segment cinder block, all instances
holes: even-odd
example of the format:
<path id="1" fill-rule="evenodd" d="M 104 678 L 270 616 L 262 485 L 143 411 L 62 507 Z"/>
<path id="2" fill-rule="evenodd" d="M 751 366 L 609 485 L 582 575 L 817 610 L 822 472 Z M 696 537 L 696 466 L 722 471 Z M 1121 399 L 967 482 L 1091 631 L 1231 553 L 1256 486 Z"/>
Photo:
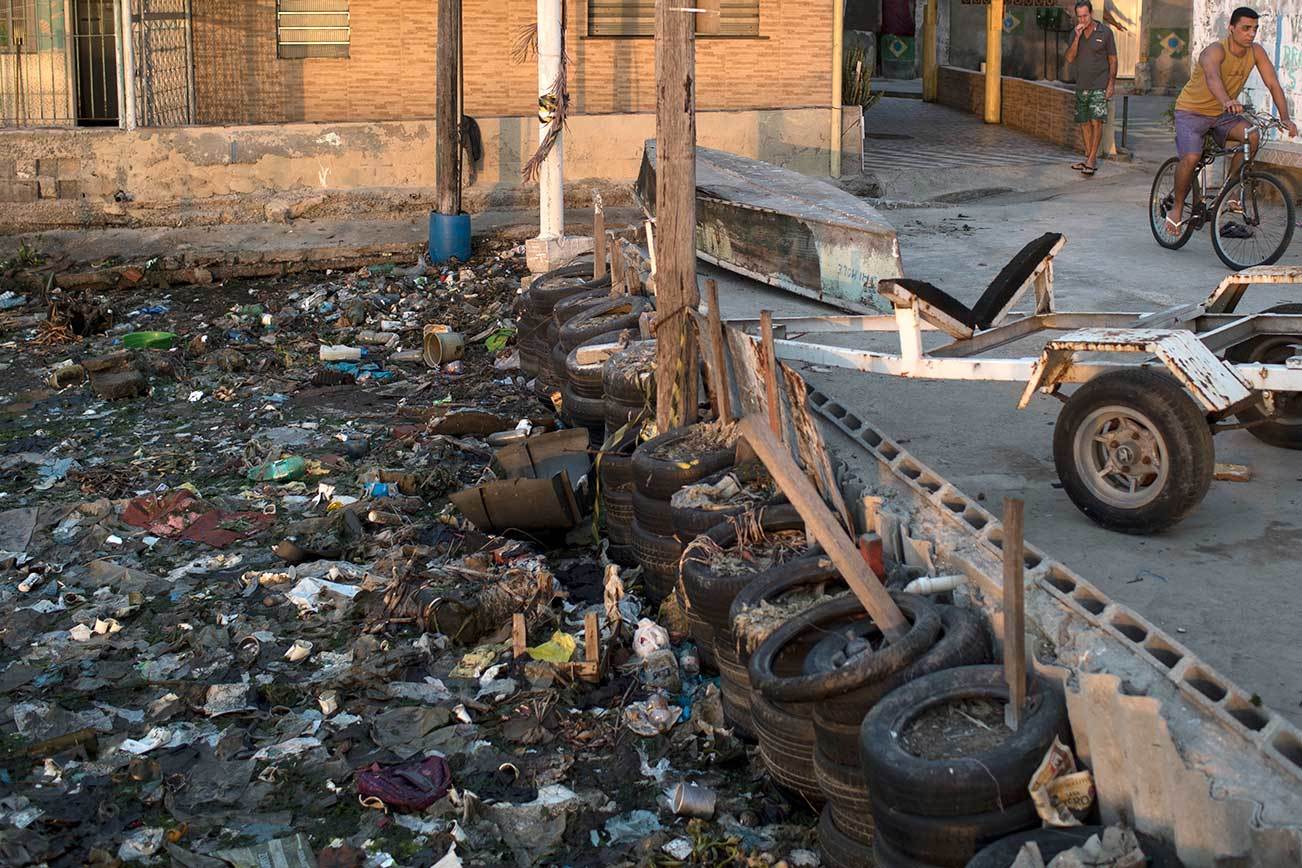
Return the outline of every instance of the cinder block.
<path id="1" fill-rule="evenodd" d="M 19 179 L 8 179 L 0 178 L 0 201 L 11 202 L 35 202 L 38 198 L 38 189 L 35 180 Z"/>
<path id="2" fill-rule="evenodd" d="M 57 198 L 64 199 L 82 198 L 81 181 L 73 180 L 57 179 L 56 184 Z"/>
<path id="3" fill-rule="evenodd" d="M 9 179 L 16 177 L 16 161 L 12 159 L 0 159 L 0 178 Z"/>
<path id="4" fill-rule="evenodd" d="M 41 176 L 37 178 L 40 199 L 53 199 L 58 197 L 58 193 L 56 180 L 52 177 L 44 176 Z"/>

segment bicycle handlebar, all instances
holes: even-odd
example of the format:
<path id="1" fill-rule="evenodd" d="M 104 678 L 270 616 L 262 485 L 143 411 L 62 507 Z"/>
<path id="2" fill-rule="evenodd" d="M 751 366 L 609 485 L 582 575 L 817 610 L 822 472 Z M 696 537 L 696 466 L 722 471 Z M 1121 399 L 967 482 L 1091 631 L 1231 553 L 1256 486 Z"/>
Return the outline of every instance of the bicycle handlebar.
<path id="1" fill-rule="evenodd" d="M 1241 116 L 1253 126 L 1257 127 L 1263 130 L 1274 129 L 1280 131 L 1287 131 L 1286 127 L 1279 119 L 1272 116 L 1263 114 L 1251 108 L 1246 108 Z"/>

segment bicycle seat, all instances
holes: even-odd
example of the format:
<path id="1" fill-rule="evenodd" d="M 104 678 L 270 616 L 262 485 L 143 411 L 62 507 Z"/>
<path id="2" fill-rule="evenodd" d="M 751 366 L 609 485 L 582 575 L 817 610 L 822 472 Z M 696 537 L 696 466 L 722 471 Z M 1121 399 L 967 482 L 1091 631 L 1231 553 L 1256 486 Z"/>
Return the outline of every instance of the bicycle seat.
<path id="1" fill-rule="evenodd" d="M 975 304 L 969 307 L 945 291 L 926 281 L 904 278 L 887 279 L 880 282 L 879 291 L 897 307 L 907 307 L 917 301 L 919 315 L 926 321 L 957 338 L 965 339 L 998 323 L 1016 303 L 1044 262 L 1053 258 L 1066 242 L 1062 233 L 1045 233 L 1024 246 L 993 279 Z"/>

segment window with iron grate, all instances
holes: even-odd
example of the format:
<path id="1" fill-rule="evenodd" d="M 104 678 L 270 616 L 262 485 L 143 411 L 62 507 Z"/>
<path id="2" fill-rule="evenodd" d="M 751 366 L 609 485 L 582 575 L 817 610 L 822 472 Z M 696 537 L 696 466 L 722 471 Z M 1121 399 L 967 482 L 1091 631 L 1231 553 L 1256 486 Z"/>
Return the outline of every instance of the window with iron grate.
<path id="1" fill-rule="evenodd" d="M 654 36 L 656 0 L 587 0 L 588 23 L 587 32 L 589 36 Z M 748 37 L 758 36 L 760 32 L 760 0 L 695 0 L 690 7 L 700 10 L 696 14 L 696 31 L 697 35 Z"/>
<path id="2" fill-rule="evenodd" d="M 278 56 L 283 59 L 326 58 L 349 58 L 350 30 L 349 0 L 277 0 L 277 30 Z"/>

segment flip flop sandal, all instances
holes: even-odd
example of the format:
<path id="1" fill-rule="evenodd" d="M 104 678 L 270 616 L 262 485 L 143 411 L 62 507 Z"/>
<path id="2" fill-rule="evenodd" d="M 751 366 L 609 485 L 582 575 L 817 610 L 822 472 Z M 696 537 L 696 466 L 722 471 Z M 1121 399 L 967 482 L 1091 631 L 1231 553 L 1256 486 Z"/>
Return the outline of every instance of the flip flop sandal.
<path id="1" fill-rule="evenodd" d="M 1182 231 L 1188 221 L 1173 221 L 1168 215 L 1165 219 L 1166 228 L 1169 234 L 1177 235 Z"/>
<path id="2" fill-rule="evenodd" d="M 1081 169 L 1081 173 L 1086 176 L 1093 176 L 1097 171 L 1096 167 L 1086 165 Z"/>
<path id="3" fill-rule="evenodd" d="M 1086 164 L 1082 161 L 1074 164 L 1069 167 L 1073 170 L 1081 171 L 1086 168 Z"/>

